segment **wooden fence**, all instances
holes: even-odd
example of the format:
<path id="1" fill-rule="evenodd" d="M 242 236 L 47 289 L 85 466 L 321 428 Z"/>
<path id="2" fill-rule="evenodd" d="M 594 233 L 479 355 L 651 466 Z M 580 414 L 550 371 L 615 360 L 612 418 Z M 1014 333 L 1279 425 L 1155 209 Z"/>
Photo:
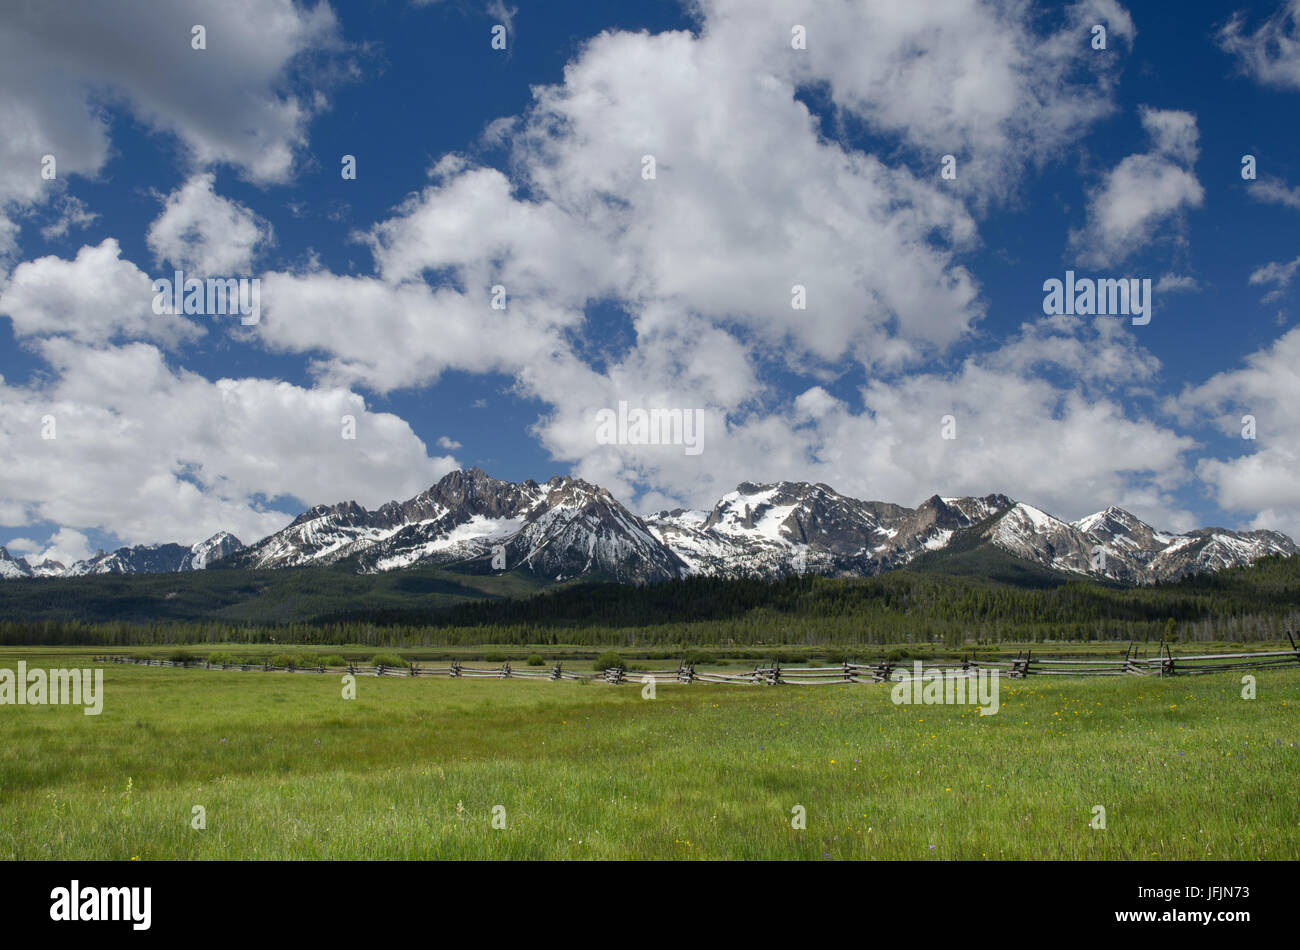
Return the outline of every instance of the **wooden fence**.
<path id="1" fill-rule="evenodd" d="M 422 665 L 416 662 L 400 666 L 350 664 L 344 667 L 308 666 L 272 666 L 269 661 L 259 664 L 224 664 L 108 655 L 93 658 L 98 662 L 229 670 L 371 676 L 474 678 L 601 681 L 613 684 L 646 682 L 652 676 L 656 682 L 701 683 L 749 685 L 819 685 L 897 681 L 915 677 L 920 660 L 882 660 L 872 663 L 845 662 L 836 666 L 784 667 L 775 662 L 744 672 L 697 671 L 694 665 L 683 661 L 677 668 L 644 671 L 613 668 L 593 673 L 576 673 L 557 662 L 551 668 L 517 667 L 508 662 L 496 668 L 475 668 L 451 660 L 447 665 Z M 1169 676 L 1248 671 L 1282 667 L 1300 669 L 1300 652 L 1292 638 L 1292 649 L 1262 652 L 1174 656 L 1163 643 L 1155 656 L 1139 656 L 1131 644 L 1122 658 L 1082 657 L 1033 657 L 1032 651 L 1006 659 L 982 659 L 972 653 L 965 658 L 926 662 L 918 667 L 922 676 L 939 673 L 946 677 L 967 677 L 996 670 L 1001 677 L 1019 679 L 1032 675 L 1097 676 Z"/>

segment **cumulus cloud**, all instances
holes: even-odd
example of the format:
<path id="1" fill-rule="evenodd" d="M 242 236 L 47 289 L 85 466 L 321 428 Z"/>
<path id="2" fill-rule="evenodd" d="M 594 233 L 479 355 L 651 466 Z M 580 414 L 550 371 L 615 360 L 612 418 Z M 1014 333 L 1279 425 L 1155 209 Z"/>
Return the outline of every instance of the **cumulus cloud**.
<path id="1" fill-rule="evenodd" d="M 1227 510 L 1253 513 L 1255 526 L 1276 528 L 1300 537 L 1300 479 L 1295 478 L 1300 466 L 1296 446 L 1300 445 L 1300 424 L 1293 409 L 1300 399 L 1300 329 L 1292 329 L 1269 346 L 1249 356 L 1240 367 L 1217 374 L 1201 385 L 1188 387 L 1169 407 L 1187 421 L 1206 416 L 1222 434 L 1241 440 L 1241 452 L 1226 458 L 1207 458 L 1198 463 L 1197 474 L 1212 489 L 1220 506 Z M 1242 438 L 1246 414 L 1255 418 L 1256 439 Z"/>
<path id="2" fill-rule="evenodd" d="M 215 176 L 211 173 L 202 173 L 194 176 L 165 198 L 163 211 L 150 227 L 145 240 L 158 265 L 168 263 L 194 276 L 242 274 L 250 272 L 256 248 L 271 241 L 271 227 L 246 207 L 216 194 L 214 190 Z"/>
<path id="3" fill-rule="evenodd" d="M 435 382 L 448 368 L 474 372 L 518 372 L 564 346 L 553 327 L 576 318 L 540 304 L 492 309 L 488 287 L 469 294 L 446 286 L 435 290 L 421 281 L 393 284 L 374 278 L 338 276 L 324 271 L 299 274 L 274 272 L 261 275 L 263 316 L 257 331 L 266 346 L 277 351 L 315 353 L 310 367 L 319 380 L 335 385 L 359 384 L 378 393 Z"/>
<path id="4" fill-rule="evenodd" d="M 977 222 L 987 204 L 1010 196 L 1023 170 L 1052 160 L 1111 109 L 1120 56 L 1136 34 L 1125 11 L 1109 0 L 1078 3 L 1062 17 L 1021 4 L 955 0 L 944 6 L 833 2 L 792 8 L 772 1 L 700 0 L 698 33 L 602 33 L 584 45 L 556 84 L 537 87 L 529 110 L 490 125 L 483 141 L 506 150 L 509 174 L 452 154 L 434 164 L 428 183 L 383 220 L 355 235 L 373 254 L 374 274 L 341 276 L 318 267 L 261 274 L 263 315 L 255 336 L 269 349 L 308 357 L 315 388 L 251 379 L 210 381 L 166 364 L 155 345 L 116 342 L 157 331 L 118 315 L 48 321 L 37 296 L 19 297 L 15 325 L 56 371 L 49 383 L 5 390 L 4 438 L 20 464 L 0 511 L 85 529 L 104 525 L 130 540 L 173 540 L 178 523 L 200 537 L 222 528 L 257 537 L 288 519 L 264 500 L 290 494 L 308 503 L 354 497 L 368 505 L 418 492 L 456 460 L 432 457 L 401 419 L 367 410 L 351 386 L 381 393 L 430 384 L 450 370 L 511 375 L 517 393 L 547 406 L 532 432 L 552 456 L 631 502 L 707 504 L 743 479 L 810 478 L 861 496 L 913 502 L 931 493 L 1007 491 L 1070 517 L 1116 502 L 1165 525 L 1186 523 L 1170 493 L 1190 477 L 1183 457 L 1195 443 L 1124 408 L 1149 388 L 1160 367 L 1116 321 L 1038 320 L 1004 344 L 945 370 L 937 362 L 974 338 L 985 308 L 963 255 L 979 246 Z M 168 201 L 148 240 L 154 255 L 222 268 L 251 263 L 263 234 L 247 210 L 214 194 L 201 148 L 190 146 L 200 169 Z M 679 446 L 608 446 L 595 440 L 595 412 L 619 403 L 702 412 L 704 453 L 688 457 Z M 1119 191 L 1189 177 L 1196 150 L 1195 119 L 1182 112 L 1143 112 L 1152 152 L 1122 162 L 1106 183 Z M 1097 203 L 1100 232 L 1123 243 L 1170 211 L 1169 198 L 1130 221 Z M 589 312 L 608 302 L 627 316 L 632 338 L 591 360 L 589 346 L 606 332 Z M 865 150 L 845 145 L 826 124 L 854 121 L 870 129 Z M 852 406 L 830 383 L 851 369 L 866 375 Z M 59 446 L 37 442 L 35 421 L 56 406 Z M 242 160 L 245 177 L 273 181 L 288 165 L 258 163 Z M 785 396 L 767 379 L 773 369 L 803 380 L 799 396 Z M 826 89 L 834 107 L 823 117 L 803 102 L 809 89 Z M 1106 22 L 1112 48 L 1090 50 L 1087 26 Z M 959 156 L 958 183 L 941 180 L 936 158 Z M 339 418 L 357 416 L 358 442 L 339 439 Z M 790 48 L 792 24 L 808 27 L 808 50 Z M 105 241 L 99 266 L 130 265 Z M 958 439 L 940 438 L 940 419 L 956 416 Z M 293 153 L 301 139 L 293 121 L 279 140 Z M 1193 201 L 1185 178 L 1173 209 Z M 50 452 L 69 453 L 52 470 Z"/>
<path id="5" fill-rule="evenodd" d="M 84 533 L 70 528 L 61 528 L 53 533 L 47 541 L 41 542 L 23 537 L 13 539 L 4 546 L 14 557 L 25 557 L 30 565 L 37 565 L 47 560 L 57 561 L 66 567 L 78 561 L 87 559 L 95 553 L 90 547 L 88 539 Z"/>
<path id="6" fill-rule="evenodd" d="M 319 270 L 265 275 L 262 338 L 273 349 L 311 354 L 321 382 L 387 389 L 424 384 L 451 368 L 511 373 L 519 392 L 550 407 L 532 431 L 552 456 L 642 507 L 670 501 L 706 504 L 744 479 L 810 478 L 870 497 L 912 501 L 918 492 L 1010 491 L 1073 515 L 1119 501 L 1167 524 L 1188 520 L 1167 492 L 1188 478 L 1182 455 L 1195 444 L 1149 421 L 1128 419 L 1121 396 L 1147 392 L 1160 366 L 1114 321 L 1043 320 L 1026 326 L 1014 340 L 947 373 L 903 374 L 970 337 L 983 312 L 978 289 L 959 256 L 976 245 L 978 206 L 1011 191 L 1002 177 L 1051 158 L 1109 110 L 1118 56 L 1136 34 L 1124 9 L 1106 2 L 1075 5 L 1052 32 L 1040 32 L 1022 6 L 958 1 L 943 9 L 836 3 L 804 7 L 709 0 L 700 4 L 700 33 L 603 33 L 566 66 L 563 82 L 535 89 L 532 109 L 489 126 L 484 141 L 508 149 L 511 175 L 450 155 L 435 164 L 428 185 L 360 237 L 375 255 L 375 277 L 343 277 Z M 702 412 L 704 453 L 690 458 L 677 446 L 608 446 L 596 442 L 595 413 L 619 404 Z M 933 168 L 844 147 L 798 97 L 816 83 L 826 85 L 837 108 L 871 125 L 876 134 L 926 156 L 959 152 L 975 186 L 948 188 Z M 856 361 L 870 374 L 856 410 L 817 384 L 786 400 L 763 379 L 773 365 L 804 376 L 833 378 Z M 1148 111 L 1143 118 L 1158 161 L 1191 165 L 1196 151 L 1195 121 L 1185 113 Z M 634 339 L 596 368 L 579 341 L 601 332 L 585 314 L 591 302 L 613 300 L 628 314 Z M 1112 46 L 1104 55 L 1088 48 L 1088 25 L 1107 22 Z M 960 446 L 939 440 L 939 418 L 952 411 L 959 419 Z M 789 48 L 793 23 L 808 27 L 808 50 Z M 806 291 L 807 310 L 791 307 L 794 284 Z M 489 305 L 498 285 L 509 297 L 505 311 Z M 847 34 L 871 44 L 846 56 Z"/>
<path id="7" fill-rule="evenodd" d="M 459 352 L 472 368 L 533 364 L 556 349 L 556 336 L 582 327 L 587 302 L 613 298 L 638 315 L 641 330 L 690 315 L 739 324 L 762 345 L 789 348 L 790 357 L 832 362 L 848 355 L 874 363 L 898 363 L 959 341 L 983 312 L 972 277 L 954 258 L 953 247 L 971 243 L 975 225 L 958 200 L 909 171 L 825 141 L 790 81 L 737 69 L 728 42 L 678 33 L 655 35 L 616 33 L 597 36 L 567 69 L 563 85 L 538 89 L 533 111 L 494 127 L 488 135 L 512 142 L 514 168 L 528 189 L 525 200 L 502 173 L 449 157 L 436 167 L 431 185 L 364 236 L 374 251 L 380 278 L 344 282 L 330 274 L 270 275 L 264 285 L 268 340 L 278 348 L 324 351 L 319 367 L 331 379 L 353 378 L 380 387 L 433 379 Z M 355 313 L 379 313 L 389 332 L 358 340 Z M 486 305 L 494 285 L 509 295 L 508 311 L 493 311 Z M 372 307 L 329 305 L 338 295 L 364 296 Z M 807 290 L 808 311 L 791 307 L 796 284 Z M 655 178 L 642 178 L 646 155 L 655 156 Z M 432 293 L 422 278 L 441 284 Z"/>
<path id="8" fill-rule="evenodd" d="M 1108 21 L 1114 45 L 1130 43 L 1135 32 L 1124 9 L 1107 0 L 1076 5 L 1055 32 L 1037 33 L 1024 9 L 964 0 L 943 11 L 841 3 L 799 9 L 812 38 L 806 51 L 790 49 L 791 10 L 779 3 L 738 5 L 720 0 L 700 4 L 701 33 L 604 33 L 592 39 L 566 68 L 563 83 L 536 88 L 529 112 L 493 123 L 484 139 L 509 148 L 514 179 L 451 155 L 435 165 L 430 185 L 362 236 L 374 252 L 379 278 L 342 282 L 331 274 L 274 275 L 263 290 L 270 320 L 261 332 L 276 349 L 319 353 L 315 366 L 322 379 L 385 388 L 428 381 L 455 364 L 534 374 L 567 348 L 555 340 L 584 329 L 584 306 L 594 300 L 616 299 L 635 315 L 639 334 L 656 334 L 666 324 L 697 315 L 716 325 L 736 325 L 754 345 L 782 351 L 792 363 L 834 363 L 848 357 L 879 367 L 907 365 L 963 339 L 984 312 L 974 280 L 954 255 L 977 240 L 963 192 L 945 186 L 932 168 L 922 172 L 831 142 L 798 95 L 807 84 L 828 83 L 839 105 L 915 148 L 976 153 L 1003 171 L 1045 159 L 1109 110 L 1116 64 L 1081 41 L 1080 24 Z M 482 310 L 493 286 L 502 286 L 525 324 Z M 359 339 L 353 323 L 362 298 L 387 331 Z M 842 35 L 866 37 L 872 48 L 845 60 Z M 474 314 L 475 341 L 446 323 L 452 314 Z M 807 292 L 807 311 L 791 307 L 796 284 Z M 655 161 L 654 178 L 642 176 L 648 155 Z M 1001 192 L 990 171 L 985 189 Z"/>
<path id="9" fill-rule="evenodd" d="M 115 534 L 127 543 L 193 542 L 227 529 L 249 542 L 283 526 L 298 512 L 273 506 L 279 496 L 291 496 L 308 505 L 353 499 L 370 506 L 415 494 L 458 465 L 451 456 L 431 457 L 405 421 L 391 414 L 369 411 L 360 395 L 326 386 L 308 389 L 283 382 L 253 378 L 209 380 L 187 370 L 170 368 L 159 349 L 145 343 L 90 347 L 66 338 L 52 338 L 38 344 L 53 372 L 47 382 L 27 387 L 0 383 L 0 452 L 6 460 L 5 478 L 0 489 L 0 509 L 13 527 L 45 521 L 80 530 L 95 528 Z M 44 417 L 55 419 L 55 439 L 41 438 Z M 355 439 L 345 438 L 345 415 L 355 420 Z"/>
<path id="10" fill-rule="evenodd" d="M 937 177 L 941 155 L 952 154 L 960 160 L 955 190 L 981 198 L 1008 196 L 1026 169 L 1051 159 L 1093 123 L 1113 110 L 1112 94 L 1120 73 L 1122 52 L 1131 46 L 1137 34 L 1129 13 L 1113 0 L 1084 0 L 1048 17 L 1022 3 L 958 0 L 941 4 L 864 3 L 842 0 L 800 5 L 780 0 L 701 0 L 705 37 L 727 48 L 738 70 L 769 71 L 801 86 L 826 84 L 835 104 L 881 133 L 896 135 L 928 160 Z M 1107 26 L 1108 50 L 1092 50 L 1088 39 L 1094 23 Z M 796 24 L 806 29 L 806 50 L 791 49 L 792 29 Z"/>
<path id="11" fill-rule="evenodd" d="M 1276 12 L 1252 31 L 1246 29 L 1244 12 L 1237 11 L 1217 35 L 1222 48 L 1237 57 L 1239 68 L 1261 84 L 1286 89 L 1300 89 L 1300 0 L 1285 0 Z"/>
<path id="12" fill-rule="evenodd" d="M 72 261 L 50 255 L 20 264 L 0 292 L 0 313 L 12 319 L 15 336 L 21 339 L 62 335 L 87 344 L 102 343 L 125 338 L 152 340 L 170 348 L 203 335 L 205 330 L 180 315 L 154 313 L 152 279 L 123 257 L 117 240 L 108 237 L 97 246 L 83 246 Z"/>
<path id="13" fill-rule="evenodd" d="M 705 506 L 743 480 L 799 479 L 824 482 L 856 496 L 914 504 L 930 494 L 1005 492 L 1039 504 L 1064 517 L 1075 517 L 1117 502 L 1165 526 L 1188 527 L 1193 520 L 1171 494 L 1192 476 L 1184 457 L 1197 443 L 1151 420 L 1129 417 L 1125 403 L 1149 390 L 1161 369 L 1158 361 L 1135 344 L 1118 320 L 1063 317 L 1028 323 L 1006 345 L 964 361 L 959 368 L 869 381 L 860 391 L 860 410 L 814 385 L 792 400 L 767 403 L 743 349 L 736 347 L 733 357 L 747 386 L 724 395 L 704 372 L 693 378 L 654 363 L 674 363 L 661 344 L 636 352 L 602 376 L 570 372 L 546 395 L 557 408 L 534 430 L 554 456 L 575 460 L 576 472 L 630 499 L 642 490 L 641 510 L 680 504 Z M 620 397 L 647 408 L 701 408 L 705 414 L 703 454 L 691 458 L 678 446 L 597 445 L 595 413 Z M 694 352 L 701 366 L 716 364 L 736 373 L 731 363 L 716 361 L 727 352 L 723 340 Z M 956 417 L 957 440 L 943 440 L 940 425 L 945 415 Z"/>
<path id="14" fill-rule="evenodd" d="M 1182 111 L 1142 108 L 1141 113 L 1142 126 L 1152 142 L 1150 151 L 1125 157 L 1090 194 L 1085 228 L 1071 234 L 1071 244 L 1083 263 L 1098 266 L 1116 266 L 1160 236 L 1176 240 L 1181 239 L 1181 213 L 1202 206 L 1205 194 L 1192 168 L 1198 156 L 1196 116 Z"/>
<path id="15" fill-rule="evenodd" d="M 308 89 L 297 74 L 316 54 L 340 49 L 337 20 L 326 2 L 310 6 L 287 0 L 234 0 L 216 5 L 197 0 L 174 0 L 163 5 L 135 0 L 106 4 L 91 0 L 69 0 L 59 3 L 9 3 L 0 5 L 0 143 L 0 266 L 16 252 L 17 211 L 48 201 L 70 175 L 97 176 L 114 151 L 109 132 L 113 109 L 122 109 L 149 128 L 172 138 L 185 161 L 196 168 L 228 163 L 253 182 L 281 182 L 291 178 L 306 142 L 308 121 L 326 102 L 317 89 Z M 191 27 L 197 23 L 207 27 L 207 50 L 191 49 Z M 57 180 L 42 179 L 42 160 L 54 156 Z"/>

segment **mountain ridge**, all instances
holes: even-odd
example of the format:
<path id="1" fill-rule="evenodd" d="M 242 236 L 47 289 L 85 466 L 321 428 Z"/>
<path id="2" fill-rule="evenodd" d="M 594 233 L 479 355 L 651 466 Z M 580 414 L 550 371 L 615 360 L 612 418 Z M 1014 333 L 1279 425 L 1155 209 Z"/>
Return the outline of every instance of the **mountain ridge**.
<path id="1" fill-rule="evenodd" d="M 101 573 L 155 573 L 222 568 L 270 569 L 337 564 L 362 573 L 386 572 L 416 565 L 450 565 L 467 574 L 521 570 L 549 582 L 594 576 L 626 583 L 647 583 L 696 575 L 766 579 L 806 573 L 837 577 L 869 577 L 906 566 L 922 555 L 932 564 L 960 537 L 963 551 L 982 545 L 1043 569 L 1138 586 L 1248 564 L 1270 554 L 1300 554 L 1294 541 L 1280 532 L 1206 527 L 1178 534 L 1158 530 L 1116 505 L 1070 522 L 1003 494 L 959 497 L 932 495 L 914 507 L 845 496 L 824 483 L 744 481 L 707 509 L 667 509 L 643 517 L 633 514 L 604 488 L 568 475 L 543 481 L 501 482 L 476 467 L 450 472 L 431 487 L 404 501 L 388 501 L 372 511 L 352 500 L 308 508 L 284 528 L 246 546 L 226 531 L 189 547 L 172 544 L 126 547 L 67 566 L 48 561 L 34 566 L 0 548 L 0 578 L 39 578 Z"/>

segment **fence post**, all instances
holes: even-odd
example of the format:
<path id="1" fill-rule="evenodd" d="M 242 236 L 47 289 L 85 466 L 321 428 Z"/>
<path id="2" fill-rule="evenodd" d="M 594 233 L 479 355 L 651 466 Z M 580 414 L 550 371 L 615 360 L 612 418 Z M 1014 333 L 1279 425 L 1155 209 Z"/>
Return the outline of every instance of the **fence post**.
<path id="1" fill-rule="evenodd" d="M 385 667 L 383 663 L 379 663 L 376 667 L 376 675 L 382 677 L 384 674 Z"/>
<path id="2" fill-rule="evenodd" d="M 558 660 L 550 674 L 549 679 L 553 681 L 559 680 L 561 678 L 562 668 L 562 664 Z"/>
<path id="3" fill-rule="evenodd" d="M 413 660 L 410 665 L 410 676 L 414 677 L 418 676 L 418 664 Z"/>
<path id="4" fill-rule="evenodd" d="M 450 677 L 460 677 L 461 664 L 456 660 L 454 659 L 450 661 L 449 674 Z"/>

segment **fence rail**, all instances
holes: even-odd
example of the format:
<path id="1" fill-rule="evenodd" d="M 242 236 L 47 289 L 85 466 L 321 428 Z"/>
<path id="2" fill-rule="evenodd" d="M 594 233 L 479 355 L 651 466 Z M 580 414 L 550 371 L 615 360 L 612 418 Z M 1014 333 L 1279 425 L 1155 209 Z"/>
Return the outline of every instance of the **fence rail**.
<path id="1" fill-rule="evenodd" d="M 695 670 L 695 665 L 684 661 L 676 668 L 644 671 L 613 668 L 591 673 L 578 673 L 566 669 L 558 662 L 548 669 L 532 667 L 517 668 L 508 662 L 496 668 L 468 667 L 455 660 L 446 665 L 422 665 L 417 662 L 399 666 L 352 664 L 345 666 L 274 666 L 269 663 L 222 664 L 118 655 L 95 656 L 95 662 L 228 670 L 370 676 L 476 678 L 590 681 L 602 681 L 610 684 L 664 682 L 751 685 L 823 685 L 849 683 L 880 683 L 939 673 L 947 678 L 975 676 L 981 671 L 996 671 L 1001 676 L 1018 679 L 1033 675 L 1094 676 L 1175 676 L 1271 669 L 1277 667 L 1300 668 L 1300 650 L 1288 633 L 1292 650 L 1174 656 L 1163 643 L 1156 656 L 1137 656 L 1131 644 L 1121 659 L 1032 657 L 1032 651 L 1009 659 L 981 659 L 972 654 L 962 659 L 951 659 L 922 664 L 919 660 L 881 661 L 813 667 L 784 667 L 777 663 L 757 666 L 752 671 L 732 673 Z"/>

